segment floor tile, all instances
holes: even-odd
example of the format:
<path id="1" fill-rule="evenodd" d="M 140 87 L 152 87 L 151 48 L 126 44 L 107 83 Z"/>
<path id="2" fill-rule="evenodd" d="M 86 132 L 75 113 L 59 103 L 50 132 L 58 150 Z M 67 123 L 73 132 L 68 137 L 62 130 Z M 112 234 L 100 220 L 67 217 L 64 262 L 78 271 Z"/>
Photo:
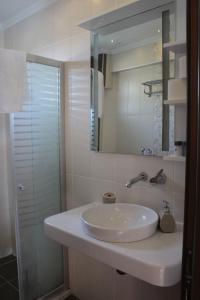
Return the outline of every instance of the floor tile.
<path id="1" fill-rule="evenodd" d="M 4 279 L 9 280 L 16 279 L 18 274 L 17 271 L 17 262 L 15 261 L 8 263 L 1 266 L 0 267 L 0 276 L 6 278 Z"/>
<path id="2" fill-rule="evenodd" d="M 79 299 L 72 295 L 67 298 L 65 299 L 68 300 L 79 300 Z"/>
<path id="3" fill-rule="evenodd" d="M 3 285 L 0 288 L 0 299 L 5 300 L 19 300 L 19 293 L 15 290 L 17 289 L 12 288 L 12 285 L 11 287 L 8 283 Z"/>
<path id="4" fill-rule="evenodd" d="M 0 277 L 0 286 L 1 286 L 6 283 L 6 280 L 4 278 Z"/>
<path id="5" fill-rule="evenodd" d="M 16 279 L 13 279 L 9 281 L 10 283 L 11 284 L 18 289 L 19 287 L 18 278 L 14 278 Z"/>
<path id="6" fill-rule="evenodd" d="M 16 259 L 16 257 L 12 255 L 10 255 L 5 257 L 4 257 L 0 259 L 0 266 L 6 263 L 8 263 L 12 261 L 15 261 Z"/>

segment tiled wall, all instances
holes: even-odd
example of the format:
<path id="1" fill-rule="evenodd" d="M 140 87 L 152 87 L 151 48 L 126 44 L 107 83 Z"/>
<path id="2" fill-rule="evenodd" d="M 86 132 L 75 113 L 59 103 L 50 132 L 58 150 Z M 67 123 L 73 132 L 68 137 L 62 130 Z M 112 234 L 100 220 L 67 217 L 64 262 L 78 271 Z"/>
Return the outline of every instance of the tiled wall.
<path id="1" fill-rule="evenodd" d="M 169 201 L 176 218 L 179 222 L 183 220 L 184 190 L 184 181 L 185 167 L 183 163 L 166 162 L 159 158 L 145 157 L 141 156 L 109 154 L 90 152 L 89 139 L 89 96 L 90 92 L 89 87 L 89 66 L 87 62 L 73 62 L 68 65 L 66 77 L 68 78 L 67 85 L 67 92 L 68 96 L 66 116 L 67 128 L 67 188 L 68 192 L 67 203 L 69 208 L 75 207 L 93 201 L 101 201 L 103 192 L 111 191 L 115 192 L 119 202 L 131 202 L 143 204 L 153 208 L 159 211 L 162 207 L 162 201 L 167 200 Z M 131 178 L 138 175 L 139 172 L 146 171 L 150 176 L 154 176 L 162 167 L 168 178 L 166 186 L 152 186 L 148 183 L 139 182 L 130 189 L 125 188 L 126 181 Z"/>
<path id="2" fill-rule="evenodd" d="M 6 136 L 7 134 L 6 117 L 4 114 L 0 114 L 0 226 L 1 230 L 0 237 L 0 258 L 8 255 L 12 252 L 11 233 L 11 227 L 10 212 L 8 190 L 8 183 L 7 160 L 7 140 Z M 0 28 L 0 48 L 4 48 L 4 35 L 2 30 Z"/>
<path id="3" fill-rule="evenodd" d="M 141 84 L 146 81 L 161 78 L 162 67 L 160 63 L 155 65 L 151 65 L 134 69 L 117 72 L 112 74 L 112 88 L 106 89 L 105 88 L 103 104 L 103 114 L 101 118 L 102 129 L 100 141 L 103 145 L 103 152 L 113 152 L 129 154 L 132 153 L 141 155 L 141 147 L 149 148 L 154 155 L 158 154 L 162 151 L 161 147 L 162 125 L 162 99 L 161 94 L 153 95 L 150 97 L 144 93 L 144 86 Z M 113 141 L 112 145 L 113 147 L 110 146 L 110 141 Z"/>
<path id="4" fill-rule="evenodd" d="M 8 184 L 8 178 L 7 151 L 7 141 L 6 136 L 7 132 L 6 123 L 6 117 L 4 114 L 0 114 L 0 229 L 1 227 L 0 236 L 0 258 L 1 258 L 8 255 L 12 253 L 11 229 L 10 207 L 9 205 Z"/>
<path id="5" fill-rule="evenodd" d="M 10 28 L 5 33 L 6 48 L 14 48 L 60 60 L 71 61 L 66 70 L 66 146 L 67 168 L 67 204 L 69 209 L 89 202 L 101 200 L 102 194 L 108 191 L 112 191 L 116 193 L 118 201 L 144 204 L 157 210 L 161 209 L 163 200 L 168 200 L 177 220 L 183 221 L 184 189 L 184 179 L 185 169 L 183 164 L 167 162 L 157 158 L 142 157 L 130 155 L 116 155 L 91 152 L 89 148 L 89 112 L 90 82 L 89 78 L 90 34 L 77 26 L 78 23 L 88 18 L 119 7 L 134 1 L 110 0 L 60 0 L 55 4 Z M 70 283 L 73 290 L 82 300 L 123 300 L 126 292 L 126 300 L 149 300 L 149 292 L 151 289 L 151 298 L 155 300 L 166 297 L 171 298 L 174 293 L 173 289 L 163 290 L 152 288 L 143 283 L 143 293 L 136 297 L 142 283 L 128 276 L 122 280 L 113 269 L 96 262 L 70 251 Z M 151 186 L 147 183 L 139 183 L 128 190 L 124 187 L 126 180 L 145 170 L 150 176 L 154 176 L 162 167 L 169 178 L 166 186 Z M 89 270 L 86 277 L 85 269 Z M 76 259 L 77 264 L 73 265 Z"/>
<path id="6" fill-rule="evenodd" d="M 0 48 L 3 48 L 4 46 L 4 34 L 2 30 L 0 28 Z"/>

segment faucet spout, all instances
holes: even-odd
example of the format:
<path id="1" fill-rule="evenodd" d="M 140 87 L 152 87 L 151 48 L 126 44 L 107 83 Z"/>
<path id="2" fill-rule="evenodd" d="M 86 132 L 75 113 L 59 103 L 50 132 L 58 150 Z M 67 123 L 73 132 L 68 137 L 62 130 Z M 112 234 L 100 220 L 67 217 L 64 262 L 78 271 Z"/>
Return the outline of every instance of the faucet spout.
<path id="1" fill-rule="evenodd" d="M 126 187 L 129 188 L 131 188 L 131 186 L 139 181 L 146 181 L 148 180 L 148 176 L 145 172 L 141 172 L 137 177 L 131 179 L 126 183 Z"/>

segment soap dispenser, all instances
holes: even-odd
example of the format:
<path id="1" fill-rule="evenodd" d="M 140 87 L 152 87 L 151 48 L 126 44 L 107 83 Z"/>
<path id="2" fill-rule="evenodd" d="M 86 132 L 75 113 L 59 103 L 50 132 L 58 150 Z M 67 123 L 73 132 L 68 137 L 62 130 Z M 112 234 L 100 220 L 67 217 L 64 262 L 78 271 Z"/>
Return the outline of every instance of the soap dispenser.
<path id="1" fill-rule="evenodd" d="M 173 216 L 170 211 L 169 201 L 163 201 L 164 203 L 164 208 L 162 212 L 160 214 L 160 221 L 159 226 L 160 224 L 160 230 L 165 233 L 171 233 L 175 232 L 176 228 L 176 225 L 175 220 Z"/>

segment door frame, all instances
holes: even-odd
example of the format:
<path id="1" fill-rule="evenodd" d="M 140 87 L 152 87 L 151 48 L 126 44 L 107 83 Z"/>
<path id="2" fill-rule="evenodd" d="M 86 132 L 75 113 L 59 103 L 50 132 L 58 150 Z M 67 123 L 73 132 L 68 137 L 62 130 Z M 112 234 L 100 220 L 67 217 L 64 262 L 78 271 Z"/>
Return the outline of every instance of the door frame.
<path id="1" fill-rule="evenodd" d="M 182 286 L 181 299 L 183 300 L 187 299 L 196 300 L 200 300 L 200 286 L 199 282 L 200 274 L 200 196 L 200 52 L 199 48 L 200 42 L 200 0 L 187 0 L 187 34 L 188 80 L 188 106 L 187 129 L 187 151 L 186 174 L 185 208 L 184 231 L 183 253 L 182 276 Z"/>

